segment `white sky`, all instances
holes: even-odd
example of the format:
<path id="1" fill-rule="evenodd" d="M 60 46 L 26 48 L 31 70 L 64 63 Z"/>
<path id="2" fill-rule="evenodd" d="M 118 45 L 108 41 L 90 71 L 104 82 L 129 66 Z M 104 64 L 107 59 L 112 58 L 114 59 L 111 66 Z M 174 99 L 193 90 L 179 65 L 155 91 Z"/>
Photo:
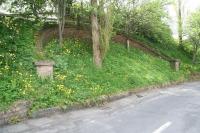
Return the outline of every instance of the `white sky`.
<path id="1" fill-rule="evenodd" d="M 189 16 L 191 12 L 193 12 L 198 9 L 200 9 L 200 0 L 183 0 L 184 2 L 185 9 L 184 14 L 185 14 L 184 19 L 185 22 L 188 16 Z M 178 28 L 177 23 L 177 13 L 175 7 L 171 5 L 171 6 L 168 7 L 170 18 L 171 18 L 169 22 L 171 27 L 173 31 L 174 37 L 176 38 L 178 37 L 177 26 Z"/>

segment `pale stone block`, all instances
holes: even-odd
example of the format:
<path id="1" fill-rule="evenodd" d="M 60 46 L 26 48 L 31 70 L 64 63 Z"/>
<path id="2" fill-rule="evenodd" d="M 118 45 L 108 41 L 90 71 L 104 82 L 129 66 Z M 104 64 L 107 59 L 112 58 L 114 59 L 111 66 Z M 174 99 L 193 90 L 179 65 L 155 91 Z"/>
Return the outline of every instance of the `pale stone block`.
<path id="1" fill-rule="evenodd" d="M 53 78 L 53 70 L 54 62 L 52 61 L 37 61 L 39 62 L 35 62 L 36 67 L 38 76 L 42 78 L 42 79 L 50 77 L 51 78 Z"/>

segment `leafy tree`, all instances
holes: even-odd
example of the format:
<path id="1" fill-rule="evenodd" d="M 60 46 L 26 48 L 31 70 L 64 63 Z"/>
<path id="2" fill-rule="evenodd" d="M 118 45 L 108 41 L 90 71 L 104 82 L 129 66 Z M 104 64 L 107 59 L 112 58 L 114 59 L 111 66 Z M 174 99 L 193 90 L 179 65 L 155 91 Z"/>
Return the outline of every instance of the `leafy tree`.
<path id="1" fill-rule="evenodd" d="M 100 1 L 95 0 L 91 0 L 91 4 L 92 8 L 91 15 L 92 35 L 93 45 L 93 59 L 95 64 L 97 68 L 101 68 L 103 59 L 105 56 L 109 48 L 109 45 L 112 34 L 113 24 L 113 7 L 114 1 L 110 0 L 100 0 Z M 98 3 L 99 2 L 99 5 Z"/>
<path id="2" fill-rule="evenodd" d="M 58 20 L 58 25 L 59 29 L 58 27 L 59 31 L 59 42 L 61 48 L 63 44 L 63 34 L 65 26 L 65 22 L 66 10 L 66 1 L 64 0 L 55 0 L 56 13 Z"/>
<path id="3" fill-rule="evenodd" d="M 182 46 L 183 38 L 182 40 L 183 34 L 183 26 L 182 13 L 181 7 L 182 5 L 182 1 L 180 0 L 178 0 L 178 32 L 179 36 L 178 34 L 179 38 L 179 46 L 182 47 Z"/>
<path id="4" fill-rule="evenodd" d="M 14 0 L 12 5 L 15 7 L 10 10 L 14 13 L 19 13 L 24 15 L 28 17 L 35 18 L 39 22 L 47 22 L 46 19 L 41 19 L 45 16 L 56 16 L 58 24 L 59 37 L 59 41 L 60 47 L 62 47 L 63 41 L 63 34 L 65 25 L 67 21 L 73 22 L 75 21 L 77 26 L 83 26 L 83 24 L 85 28 L 85 23 L 89 24 L 92 28 L 93 54 L 94 64 L 99 68 L 101 67 L 104 58 L 109 49 L 109 45 L 113 30 L 118 33 L 123 33 L 130 37 L 140 36 L 138 37 L 149 39 L 150 41 L 162 44 L 167 47 L 170 44 L 174 43 L 171 30 L 167 22 L 168 16 L 164 6 L 168 4 L 168 1 L 160 0 L 128 0 L 124 1 L 120 0 L 90 0 L 91 4 L 83 0 L 79 1 L 67 0 Z"/>
<path id="5" fill-rule="evenodd" d="M 196 63 L 198 51 L 200 47 L 200 10 L 199 10 L 196 12 L 192 13 L 190 17 L 188 19 L 187 27 L 187 31 L 189 38 L 191 41 L 193 45 L 193 63 Z"/>
<path id="6" fill-rule="evenodd" d="M 131 7 L 129 2 L 128 4 L 129 4 L 130 9 L 128 11 L 126 7 L 128 6 L 128 5 L 124 5 L 120 7 L 116 14 L 115 18 L 115 27 L 114 27 L 117 32 L 121 32 L 129 36 L 135 36 L 135 35 L 149 39 L 150 41 L 163 44 L 163 46 L 167 46 L 174 43 L 174 39 L 172 37 L 172 32 L 168 24 L 168 15 L 164 7 L 170 3 L 167 1 L 158 0 L 154 0 L 152 1 L 135 1 L 133 4 L 131 1 Z M 127 16 L 128 13 L 128 18 Z"/>
<path id="7" fill-rule="evenodd" d="M 99 14 L 99 21 L 100 33 L 101 49 L 101 54 L 102 58 L 104 58 L 109 49 L 110 40 L 112 36 L 113 29 L 114 17 L 114 9 L 115 1 L 111 0 L 100 0 L 100 4 L 98 12 Z"/>
<path id="8" fill-rule="evenodd" d="M 49 10 L 48 12 L 46 7 L 48 6 L 49 1 L 43 0 L 15 0 L 10 4 L 12 4 L 12 8 L 9 10 L 13 13 L 21 14 L 25 16 L 26 17 L 34 17 L 36 21 L 41 21 L 41 18 L 47 14 L 50 14 L 48 13 L 52 10 Z"/>
<path id="9" fill-rule="evenodd" d="M 0 0 L 0 5 L 6 1 L 7 0 Z"/>
<path id="10" fill-rule="evenodd" d="M 63 44 L 63 34 L 65 27 L 66 18 L 66 14 L 70 14 L 70 10 L 73 2 L 73 0 L 55 0 L 54 2 L 56 13 L 56 15 L 58 20 L 59 38 L 59 43 L 61 48 Z"/>
<path id="11" fill-rule="evenodd" d="M 66 13 L 70 14 L 70 9 L 72 5 L 73 1 L 74 0 L 14 0 L 12 4 L 13 8 L 10 10 L 15 13 L 19 13 L 25 15 L 29 17 L 32 16 L 34 16 L 39 23 L 43 17 L 48 16 L 56 15 L 58 22 L 59 37 L 59 41 L 60 47 L 62 47 L 63 41 L 63 35 L 65 23 L 66 17 Z"/>
<path id="12" fill-rule="evenodd" d="M 184 0 L 176 0 L 177 6 L 177 10 L 178 24 L 178 31 L 179 45 L 180 48 L 183 48 L 183 23 L 184 19 L 183 21 L 184 15 L 184 9 L 185 11 L 184 7 L 185 9 Z"/>

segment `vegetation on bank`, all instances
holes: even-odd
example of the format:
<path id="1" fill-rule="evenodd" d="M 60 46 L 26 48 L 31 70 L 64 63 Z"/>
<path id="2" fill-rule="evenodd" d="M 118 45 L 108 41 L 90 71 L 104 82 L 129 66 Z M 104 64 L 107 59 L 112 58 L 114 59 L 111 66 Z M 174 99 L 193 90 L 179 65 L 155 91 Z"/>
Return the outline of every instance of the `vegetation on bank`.
<path id="1" fill-rule="evenodd" d="M 83 103 L 90 99 L 94 100 L 103 95 L 110 95 L 131 89 L 135 89 L 141 87 L 165 83 L 172 81 L 182 80 L 187 79 L 190 73 L 190 66 L 184 64 L 179 72 L 175 72 L 170 66 L 169 63 L 160 59 L 144 53 L 132 47 L 128 53 L 127 50 L 122 44 L 111 43 L 110 50 L 103 63 L 103 69 L 96 69 L 92 60 L 92 47 L 91 42 L 69 39 L 64 42 L 63 48 L 57 48 L 58 42 L 54 41 L 50 42 L 46 47 L 42 55 L 38 55 L 35 49 L 33 38 L 33 30 L 29 29 L 29 26 L 23 26 L 20 31 L 19 35 L 16 39 L 16 44 L 20 44 L 17 50 L 10 53 L 5 50 L 2 56 L 9 55 L 14 58 L 7 58 L 10 63 L 6 62 L 1 64 L 0 75 L 0 88 L 1 92 L 0 99 L 0 110 L 4 110 L 17 100 L 28 100 L 32 101 L 32 111 L 44 108 L 58 106 L 65 107 L 77 103 Z M 48 80 L 42 80 L 37 77 L 35 67 L 32 62 L 45 59 L 52 60 L 56 63 L 55 67 L 54 80 L 46 79 Z M 183 54 L 184 58 L 189 58 L 184 55 Z"/>
<path id="2" fill-rule="evenodd" d="M 86 2 L 61 0 L 52 1 L 40 0 L 33 2 L 29 0 L 14 0 L 10 2 L 7 0 L 2 0 L 0 4 L 13 4 L 7 10 L 15 14 L 0 15 L 0 110 L 6 110 L 14 102 L 20 100 L 29 100 L 33 103 L 29 111 L 34 111 L 39 109 L 58 106 L 63 107 L 78 103 L 83 103 L 91 99 L 96 100 L 99 96 L 106 95 L 110 95 L 131 89 L 136 89 L 142 87 L 187 79 L 191 73 L 200 71 L 198 64 L 192 64 L 192 54 L 194 54 L 195 59 L 193 63 L 197 63 L 199 56 L 199 29 L 199 21 L 200 23 L 199 15 L 193 15 L 188 30 L 189 28 L 187 44 L 180 39 L 181 45 L 174 40 L 168 21 L 168 15 L 166 11 L 166 6 L 172 3 L 165 0 L 152 0 L 148 1 L 144 0 L 136 0 L 127 2 L 119 0 L 91 0 L 91 3 Z M 180 71 L 176 72 L 171 68 L 169 63 L 161 59 L 152 56 L 133 48 L 127 50 L 123 45 L 114 43 L 110 41 L 112 36 L 117 33 L 121 33 L 134 39 L 144 43 L 171 57 L 181 60 L 181 66 Z M 56 23 L 58 26 L 59 35 L 59 40 L 54 40 L 47 45 L 42 53 L 38 54 L 35 47 L 35 33 L 42 29 Z M 92 42 L 81 40 L 72 39 L 64 40 L 63 36 L 64 26 L 69 25 L 68 21 L 78 28 L 83 27 L 91 31 Z M 38 77 L 36 73 L 36 69 L 33 63 L 39 60 L 53 60 L 55 64 L 54 80 L 49 79 L 43 80 Z M 198 26 L 193 28 L 193 23 Z"/>

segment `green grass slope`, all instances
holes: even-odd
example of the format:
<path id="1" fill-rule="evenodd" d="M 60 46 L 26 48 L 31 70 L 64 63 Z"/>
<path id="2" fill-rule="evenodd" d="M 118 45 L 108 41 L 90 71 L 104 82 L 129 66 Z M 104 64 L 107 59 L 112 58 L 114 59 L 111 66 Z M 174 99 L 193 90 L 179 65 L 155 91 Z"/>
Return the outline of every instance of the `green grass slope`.
<path id="1" fill-rule="evenodd" d="M 65 107 L 77 103 L 83 103 L 90 99 L 94 100 L 103 95 L 110 95 L 124 91 L 152 85 L 156 85 L 173 81 L 182 80 L 187 78 L 190 72 L 191 64 L 183 64 L 180 71 L 176 72 L 170 68 L 169 63 L 160 59 L 144 53 L 142 51 L 132 48 L 131 48 L 129 53 L 126 48 L 120 44 L 112 43 L 110 45 L 110 49 L 103 63 L 103 69 L 98 70 L 93 66 L 92 55 L 92 47 L 90 43 L 86 41 L 82 41 L 71 39 L 66 40 L 63 49 L 58 49 L 58 44 L 55 40 L 47 45 L 42 56 L 37 54 L 35 50 L 34 37 L 34 31 L 38 28 L 34 29 L 30 28 L 33 24 L 30 22 L 28 23 L 22 20 L 13 20 L 18 28 L 14 30 L 6 23 L 1 23 L 0 39 L 0 110 L 7 110 L 12 103 L 19 100 L 29 100 L 33 102 L 30 111 L 38 110 L 38 109 L 58 106 Z M 36 70 L 33 62 L 45 59 L 55 61 L 55 65 L 54 80 L 46 79 L 48 80 L 42 80 L 37 77 Z M 188 59 L 184 54 L 179 53 L 181 59 Z"/>
<path id="2" fill-rule="evenodd" d="M 175 41 L 171 42 L 168 43 L 170 44 L 166 44 L 166 42 L 160 43 L 153 42 L 152 40 L 149 40 L 143 37 L 138 36 L 134 35 L 136 36 L 133 36 L 133 38 L 155 49 L 163 54 L 164 54 L 173 58 L 180 59 L 182 63 L 187 64 L 191 64 L 192 62 L 192 58 L 190 54 L 182 49 L 180 49 L 177 45 Z"/>
<path id="3" fill-rule="evenodd" d="M 15 101 L 24 99 L 27 100 L 31 100 L 33 104 L 31 110 L 36 110 L 42 108 L 57 106 L 65 107 L 77 103 L 83 103 L 88 100 L 92 99 L 94 100 L 103 95 L 109 95 L 120 92 L 147 86 L 165 83 L 172 81 L 181 80 L 185 79 L 189 73 L 184 69 L 178 72 L 171 69 L 169 63 L 158 58 L 153 57 L 133 48 L 128 52 L 124 46 L 115 43 L 111 43 L 110 50 L 103 63 L 103 69 L 98 70 L 93 66 L 92 55 L 92 49 L 91 44 L 85 41 L 80 41 L 72 39 L 66 40 L 63 48 L 59 50 L 57 42 L 52 42 L 46 47 L 42 57 L 35 55 L 33 50 L 29 55 L 28 60 L 24 57 L 25 55 L 21 54 L 21 65 L 20 62 L 15 70 L 11 66 L 6 66 L 2 69 L 0 71 L 7 74 L 1 77 L 0 86 L 1 91 L 0 102 L 0 110 L 6 109 L 9 105 Z M 32 62 L 41 59 L 46 59 L 55 61 L 55 67 L 54 80 L 46 79 L 48 80 L 42 80 L 37 77 L 35 68 Z"/>

